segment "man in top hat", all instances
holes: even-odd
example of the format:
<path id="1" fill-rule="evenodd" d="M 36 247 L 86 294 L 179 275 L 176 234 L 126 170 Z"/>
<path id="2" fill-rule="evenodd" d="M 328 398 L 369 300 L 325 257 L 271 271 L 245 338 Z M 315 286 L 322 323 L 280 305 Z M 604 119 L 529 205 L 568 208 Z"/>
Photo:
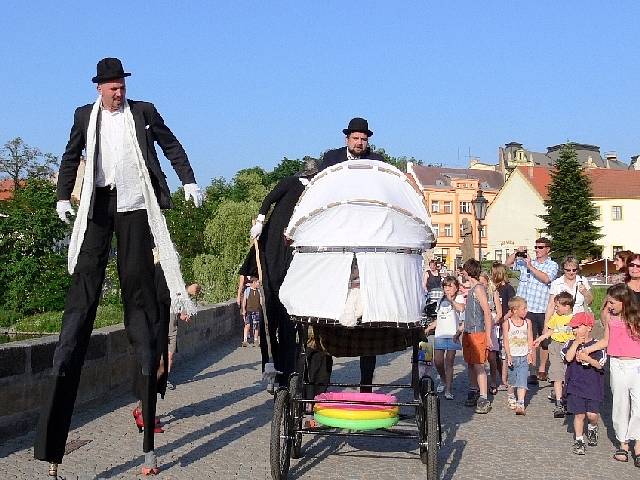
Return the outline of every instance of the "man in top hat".
<path id="1" fill-rule="evenodd" d="M 344 130 L 346 146 L 344 147 L 327 151 L 324 155 L 319 169 L 323 170 L 328 167 L 348 160 L 361 159 L 367 159 L 383 161 L 383 157 L 379 154 L 371 151 L 369 145 L 369 139 L 374 133 L 369 129 L 367 120 L 359 117 L 352 118 L 347 126 Z"/>
<path id="2" fill-rule="evenodd" d="M 56 209 L 62 221 L 69 222 L 68 215 L 74 215 L 70 200 L 83 150 L 87 152 L 81 199 L 70 242 L 68 266 L 72 281 L 67 295 L 60 334 L 53 360 L 53 384 L 39 421 L 34 451 L 35 458 L 51 462 L 50 475 L 55 477 L 57 465 L 62 460 L 84 359 L 90 339 L 110 251 L 113 233 L 116 233 L 118 266 L 124 309 L 124 324 L 136 360 L 136 385 L 140 386 L 145 430 L 144 445 L 146 472 L 157 472 L 153 443 L 156 394 L 156 377 L 159 355 L 156 348 L 161 319 L 156 301 L 153 248 L 157 247 L 174 307 L 186 313 L 194 313 L 195 308 L 188 298 L 179 268 L 179 262 L 160 209 L 172 207 L 170 192 L 153 144 L 158 143 L 183 184 L 186 198 L 192 198 L 196 206 L 200 206 L 202 198 L 186 153 L 152 103 L 126 99 L 125 77 L 129 77 L 118 58 L 104 58 L 97 63 L 97 75 L 91 80 L 97 85 L 98 97 L 95 102 L 78 108 L 59 170 Z"/>

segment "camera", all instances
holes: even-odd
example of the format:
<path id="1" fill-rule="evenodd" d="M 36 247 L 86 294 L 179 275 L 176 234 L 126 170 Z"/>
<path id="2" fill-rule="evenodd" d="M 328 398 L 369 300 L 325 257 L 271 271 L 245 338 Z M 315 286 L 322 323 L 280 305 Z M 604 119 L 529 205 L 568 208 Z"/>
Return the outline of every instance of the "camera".
<path id="1" fill-rule="evenodd" d="M 526 250 L 524 251 L 520 251 L 516 252 L 515 257 L 518 258 L 518 257 L 522 258 L 526 258 L 528 255 Z"/>

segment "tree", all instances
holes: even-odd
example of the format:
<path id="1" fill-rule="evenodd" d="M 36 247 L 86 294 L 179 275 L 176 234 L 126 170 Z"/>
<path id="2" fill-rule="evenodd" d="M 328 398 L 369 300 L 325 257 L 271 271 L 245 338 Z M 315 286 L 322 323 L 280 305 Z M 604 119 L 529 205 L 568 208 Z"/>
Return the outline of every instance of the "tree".
<path id="1" fill-rule="evenodd" d="M 58 161 L 57 157 L 49 153 L 42 153 L 38 148 L 27 145 L 20 137 L 16 138 L 5 143 L 0 152 L 0 174 L 5 174 L 11 179 L 16 190 L 20 188 L 22 179 L 30 178 L 47 179 L 53 175 L 54 171 L 53 167 L 58 166 Z"/>
<path id="2" fill-rule="evenodd" d="M 289 159 L 286 157 L 270 172 L 266 176 L 267 184 L 266 186 L 274 185 L 281 180 L 287 177 L 294 175 L 302 170 L 307 159 L 311 159 L 311 157 L 305 156 L 302 160 L 296 159 Z"/>
<path id="3" fill-rule="evenodd" d="M 390 164 L 394 166 L 403 172 L 406 172 L 407 163 L 410 162 L 415 164 L 422 165 L 423 164 L 422 160 L 415 159 L 412 155 L 412 157 L 403 156 L 399 157 L 394 157 L 388 154 L 383 148 L 379 148 L 372 144 L 371 147 L 371 151 L 379 154 L 383 156 L 385 162 Z M 431 166 L 439 166 L 437 165 L 428 165 Z"/>
<path id="4" fill-rule="evenodd" d="M 600 256 L 601 248 L 596 243 L 602 236 L 599 232 L 599 228 L 595 224 L 598 218 L 597 209 L 591 201 L 592 195 L 590 182 L 577 159 L 577 153 L 570 142 L 563 146 L 551 172 L 551 182 L 548 188 L 548 197 L 544 202 L 548 212 L 540 217 L 545 221 L 546 225 L 544 232 L 552 238 L 553 244 L 552 255 L 554 259 L 558 260 L 567 255 L 573 255 L 580 261 L 589 257 L 596 257 Z"/>
<path id="5" fill-rule="evenodd" d="M 70 280 L 66 267 L 66 257 L 62 243 L 69 233 L 69 226 L 59 220 L 55 211 L 56 194 L 55 187 L 50 181 L 34 179 L 27 180 L 11 199 L 0 203 L 0 307 L 26 314 L 61 309 L 64 304 L 64 296 Z"/>

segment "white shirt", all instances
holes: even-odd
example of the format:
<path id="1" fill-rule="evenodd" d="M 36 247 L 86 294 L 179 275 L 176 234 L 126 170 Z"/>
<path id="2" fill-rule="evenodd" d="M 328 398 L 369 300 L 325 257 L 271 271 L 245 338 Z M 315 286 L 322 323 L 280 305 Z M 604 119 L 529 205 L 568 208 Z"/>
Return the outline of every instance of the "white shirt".
<path id="1" fill-rule="evenodd" d="M 590 286 L 586 278 L 577 275 L 576 277 L 575 284 L 571 287 L 565 283 L 565 276 L 563 275 L 551 282 L 549 294 L 552 295 L 556 295 L 563 291 L 570 293 L 575 299 L 573 310 L 573 314 L 585 311 L 584 301 L 584 297 L 579 290 L 579 281 L 583 284 L 587 290 L 590 290 Z"/>
<path id="2" fill-rule="evenodd" d="M 100 142 L 96 166 L 96 187 L 102 187 L 109 186 L 117 189 L 117 212 L 123 212 L 132 211 L 145 208 L 144 200 L 141 187 L 141 176 L 136 165 L 135 154 L 135 146 L 131 137 L 126 130 L 123 109 L 112 112 L 101 107 L 100 130 L 99 136 Z"/>

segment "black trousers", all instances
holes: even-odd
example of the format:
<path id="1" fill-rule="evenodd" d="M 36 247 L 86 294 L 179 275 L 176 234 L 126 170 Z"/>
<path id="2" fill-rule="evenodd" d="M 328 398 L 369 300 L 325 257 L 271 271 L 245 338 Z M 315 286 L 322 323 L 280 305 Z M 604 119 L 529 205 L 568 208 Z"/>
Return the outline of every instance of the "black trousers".
<path id="1" fill-rule="evenodd" d="M 306 352 L 307 372 L 307 376 L 306 380 L 312 384 L 318 383 L 323 384 L 329 383 L 332 371 L 333 363 L 333 357 L 329 354 L 308 348 Z M 376 355 L 360 356 L 360 385 L 370 385 L 373 381 L 374 372 L 376 364 Z M 326 392 L 327 386 L 320 386 L 310 385 L 305 392 L 305 396 L 313 398 L 317 394 Z M 372 387 L 361 386 L 359 391 L 369 393 L 372 391 Z"/>
<path id="2" fill-rule="evenodd" d="M 34 458 L 60 464 L 63 457 L 83 364 L 89 343 L 99 301 L 114 232 L 117 240 L 118 271 L 124 307 L 124 323 L 128 339 L 133 348 L 139 378 L 136 382 L 140 385 L 142 405 L 145 428 L 143 447 L 144 453 L 154 448 L 153 434 L 156 404 L 157 340 L 158 324 L 161 320 L 158 310 L 154 281 L 153 240 L 149 229 L 146 210 L 117 213 L 116 208 L 117 192 L 106 188 L 97 188 L 93 216 L 88 222 L 85 235 L 72 278 L 72 283 L 67 295 L 60 336 L 54 355 L 52 384 L 42 410 L 37 428 L 34 450 Z M 105 371 L 105 381 L 109 381 L 109 373 Z"/>

